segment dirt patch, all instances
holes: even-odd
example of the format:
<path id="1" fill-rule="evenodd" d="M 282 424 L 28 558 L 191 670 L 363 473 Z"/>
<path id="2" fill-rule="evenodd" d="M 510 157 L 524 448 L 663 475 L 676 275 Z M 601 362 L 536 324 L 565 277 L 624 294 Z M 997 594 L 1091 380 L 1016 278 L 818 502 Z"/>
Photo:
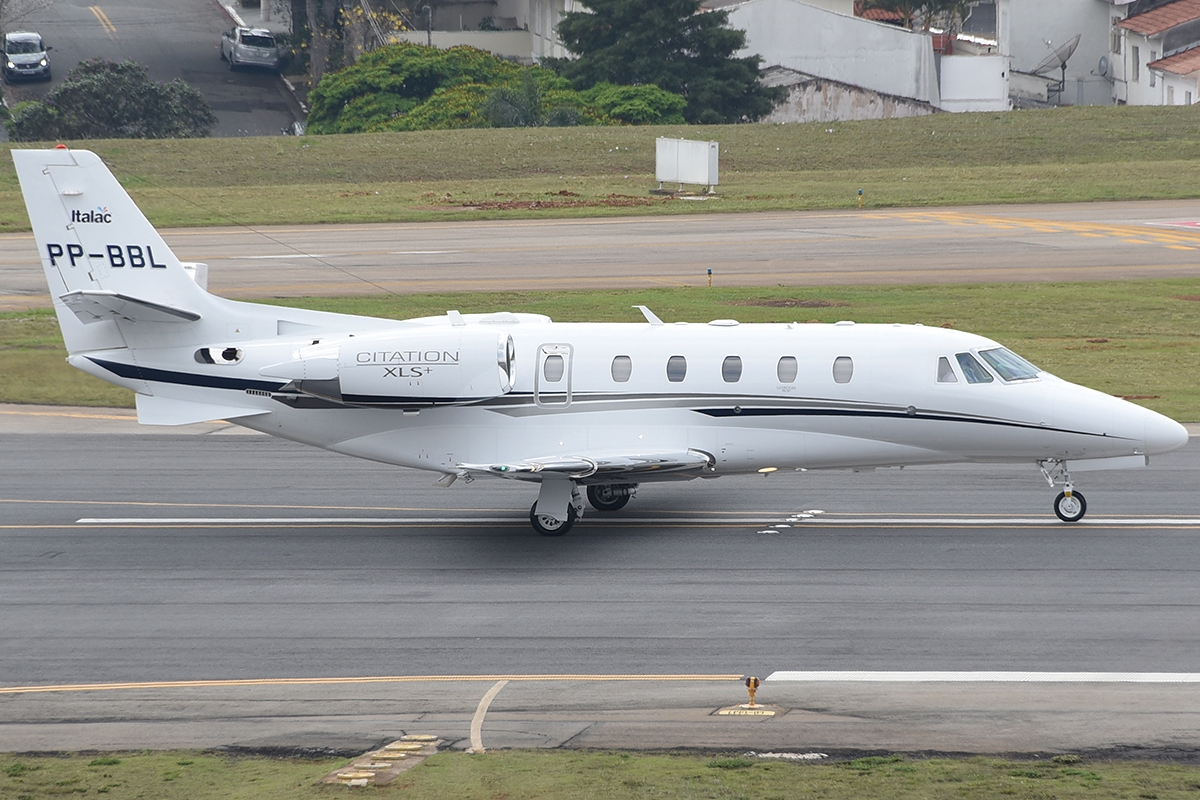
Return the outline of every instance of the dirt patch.
<path id="1" fill-rule="evenodd" d="M 843 307 L 849 305 L 846 303 L 816 299 L 746 299 L 748 300 L 727 301 L 728 305 L 747 307 L 796 308 L 820 308 Z"/>
<path id="2" fill-rule="evenodd" d="M 1177 299 L 1187 301 L 1196 301 L 1200 302 L 1200 295 L 1185 295 L 1181 296 L 1174 296 L 1174 299 Z"/>
<path id="3" fill-rule="evenodd" d="M 1127 401 L 1140 400 L 1152 400 L 1161 399 L 1161 396 L 1155 395 L 1125 395 L 1120 397 L 1120 398 Z"/>
<path id="4" fill-rule="evenodd" d="M 598 198 L 580 198 L 574 193 L 562 190 L 553 199 L 535 200 L 497 200 L 446 202 L 436 206 L 423 207 L 423 210 L 528 210 L 597 207 L 621 208 L 628 207 L 647 206 L 669 202 L 670 198 L 661 198 L 641 197 L 613 194 Z M 556 199 L 560 196 L 567 199 Z"/>

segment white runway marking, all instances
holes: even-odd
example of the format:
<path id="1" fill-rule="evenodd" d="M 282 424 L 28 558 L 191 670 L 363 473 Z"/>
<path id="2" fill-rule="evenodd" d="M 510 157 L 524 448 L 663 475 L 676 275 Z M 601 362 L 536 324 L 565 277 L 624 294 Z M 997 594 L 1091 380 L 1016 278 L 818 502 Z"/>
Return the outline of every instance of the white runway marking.
<path id="1" fill-rule="evenodd" d="M 878 682 L 901 683 L 960 683 L 983 682 L 1048 683 L 1200 683 L 1200 673 L 1071 672 L 931 671 L 895 672 L 879 671 L 779 671 L 771 674 L 764 680 L 780 682 Z"/>
<path id="2" fill-rule="evenodd" d="M 515 514 L 507 517 L 414 517 L 410 518 L 390 517 L 237 517 L 211 518 L 199 517 L 81 518 L 76 520 L 77 525 L 143 525 L 166 524 L 209 525 L 304 524 L 385 524 L 394 525 L 419 524 L 526 523 L 528 518 Z M 585 517 L 583 521 L 602 519 L 629 524 L 692 524 L 759 525 L 769 520 L 762 518 L 691 517 L 687 518 L 665 517 L 597 517 Z"/>
<path id="3" fill-rule="evenodd" d="M 788 522 L 800 527 L 835 525 L 872 525 L 989 526 L 1032 525 L 1059 526 L 1068 525 L 1049 515 L 1034 517 L 970 516 L 903 516 L 899 515 L 881 516 L 843 516 L 831 513 L 827 513 L 817 518 L 789 517 Z M 1200 527 L 1200 518 L 1166 517 L 1116 517 L 1090 516 L 1069 525 L 1098 526 L 1142 526 L 1146 525 Z"/>

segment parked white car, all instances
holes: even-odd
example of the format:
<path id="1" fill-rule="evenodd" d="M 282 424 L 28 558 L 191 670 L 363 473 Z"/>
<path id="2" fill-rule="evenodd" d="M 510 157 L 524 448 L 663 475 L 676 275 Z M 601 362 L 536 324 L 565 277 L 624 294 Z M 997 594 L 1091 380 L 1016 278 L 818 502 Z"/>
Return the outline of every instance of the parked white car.
<path id="1" fill-rule="evenodd" d="M 220 58 L 229 62 L 230 70 L 245 66 L 262 67 L 277 71 L 282 63 L 275 36 L 269 30 L 236 27 L 222 34 Z"/>

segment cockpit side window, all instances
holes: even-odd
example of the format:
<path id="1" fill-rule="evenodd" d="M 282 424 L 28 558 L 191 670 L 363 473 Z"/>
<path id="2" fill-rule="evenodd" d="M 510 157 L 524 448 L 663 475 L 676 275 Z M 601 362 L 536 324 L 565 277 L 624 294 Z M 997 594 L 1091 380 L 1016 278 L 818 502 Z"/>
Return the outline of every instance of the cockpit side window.
<path id="1" fill-rule="evenodd" d="M 1002 347 L 978 351 L 979 355 L 997 372 L 1004 381 L 1010 381 L 1028 380 L 1037 378 L 1040 371 L 1037 367 L 1006 348 Z"/>
<path id="2" fill-rule="evenodd" d="M 958 353 L 956 357 L 968 384 L 990 383 L 994 381 L 993 376 L 969 353 Z"/>
<path id="3" fill-rule="evenodd" d="M 937 379 L 937 383 L 957 383 L 958 379 L 954 371 L 948 358 L 944 356 L 938 358 Z"/>

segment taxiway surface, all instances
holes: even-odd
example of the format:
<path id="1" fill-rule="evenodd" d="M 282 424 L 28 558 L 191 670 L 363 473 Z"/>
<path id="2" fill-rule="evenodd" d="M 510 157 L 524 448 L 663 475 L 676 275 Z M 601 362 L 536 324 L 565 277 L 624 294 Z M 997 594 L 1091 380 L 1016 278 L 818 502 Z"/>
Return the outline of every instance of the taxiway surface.
<path id="1" fill-rule="evenodd" d="M 804 285 L 1064 281 L 1200 275 L 1200 202 L 1178 201 L 813 212 L 551 220 L 166 230 L 163 236 L 181 259 L 209 263 L 211 291 L 239 298 L 447 291 L 622 288 L 705 285 L 711 267 L 717 285 Z M 50 305 L 31 234 L 0 234 L 0 311 Z"/>
<path id="2" fill-rule="evenodd" d="M 1 432 L 0 671 L 6 686 L 267 678 L 263 685 L 0 694 L 0 749 L 367 740 L 422 726 L 464 738 L 475 704 L 491 682 L 286 685 L 272 679 L 473 675 L 663 675 L 656 681 L 515 682 L 500 694 L 488 718 L 489 745 L 776 747 L 797 746 L 995 751 L 1140 745 L 1200 748 L 1200 690 L 1195 684 L 1109 685 L 767 683 L 762 699 L 792 709 L 772 722 L 718 720 L 712 710 L 745 699 L 736 675 L 798 670 L 910 670 L 1188 673 L 1200 653 L 1200 508 L 1196 502 L 1200 441 L 1158 459 L 1149 469 L 1085 475 L 1090 514 L 1081 525 L 1059 524 L 1050 511 L 1051 494 L 1034 467 L 933 467 L 865 473 L 819 472 L 648 486 L 618 515 L 590 514 L 562 540 L 537 537 L 525 518 L 535 490 L 497 480 L 438 490 L 426 474 L 357 461 L 213 424 L 188 435 L 130 434 L 121 419 L 92 421 L 108 433 L 46 433 L 86 419 L 0 415 Z"/>

